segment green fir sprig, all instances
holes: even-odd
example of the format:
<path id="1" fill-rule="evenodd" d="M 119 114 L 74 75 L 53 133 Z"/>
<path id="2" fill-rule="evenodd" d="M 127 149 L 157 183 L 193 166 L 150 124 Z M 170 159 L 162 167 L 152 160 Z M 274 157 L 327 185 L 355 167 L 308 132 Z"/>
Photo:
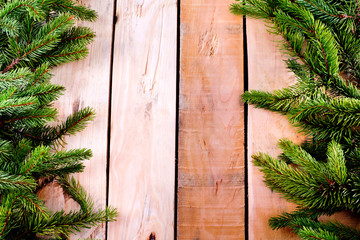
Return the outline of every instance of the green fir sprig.
<path id="1" fill-rule="evenodd" d="M 277 159 L 263 153 L 253 155 L 253 162 L 264 173 L 267 186 L 278 192 L 286 199 L 298 205 L 298 209 L 291 213 L 285 213 L 269 220 L 270 226 L 274 229 L 288 227 L 304 239 L 360 239 L 360 231 L 334 221 L 320 222 L 319 217 L 323 215 L 329 215 L 345 210 L 358 214 L 360 210 L 360 101 L 360 93 L 359 88 L 360 76 L 360 4 L 358 0 L 327 1 L 323 0 L 238 0 L 230 6 L 233 13 L 264 20 L 269 27 L 269 31 L 282 37 L 281 49 L 288 57 L 285 62 L 289 70 L 293 72 L 297 80 L 295 85 L 271 92 L 252 90 L 242 96 L 244 101 L 257 107 L 280 113 L 286 116 L 293 125 L 308 138 L 303 144 L 297 145 L 287 140 L 281 140 L 279 145 L 283 152 Z"/>
<path id="2" fill-rule="evenodd" d="M 58 150 L 66 144 L 64 136 L 73 135 L 85 128 L 89 121 L 94 118 L 94 109 L 87 107 L 75 112 L 62 123 L 56 126 L 50 123 L 57 117 L 57 112 L 52 103 L 64 93 L 65 87 L 50 83 L 52 68 L 61 64 L 82 59 L 88 55 L 88 44 L 92 42 L 95 36 L 94 32 L 86 27 L 74 26 L 76 20 L 95 21 L 97 16 L 95 12 L 71 0 L 0 0 L 0 239 L 66 239 L 72 234 L 106 221 L 114 221 L 117 214 L 116 209 L 108 207 L 102 210 L 95 207 L 91 198 L 74 178 L 69 177 L 69 174 L 82 172 L 84 168 L 83 162 L 93 157 L 90 149 L 80 149 Z M 44 182 L 56 182 L 65 192 L 79 204 L 81 210 L 68 212 L 61 211 L 53 212 L 45 206 L 44 201 L 37 196 L 37 192 L 45 186 Z"/>

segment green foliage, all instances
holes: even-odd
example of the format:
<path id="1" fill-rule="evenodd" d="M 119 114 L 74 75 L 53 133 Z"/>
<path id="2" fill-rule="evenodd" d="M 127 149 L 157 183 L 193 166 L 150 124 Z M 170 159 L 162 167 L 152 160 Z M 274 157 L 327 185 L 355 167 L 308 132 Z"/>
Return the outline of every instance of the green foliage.
<path id="1" fill-rule="evenodd" d="M 103 210 L 96 209 L 90 197 L 79 184 L 69 174 L 80 172 L 84 169 L 83 161 L 92 158 L 92 152 L 88 149 L 59 150 L 65 143 L 64 136 L 73 135 L 85 128 L 88 122 L 94 118 L 94 111 L 90 108 L 81 109 L 70 116 L 62 123 L 56 126 L 50 123 L 56 118 L 57 111 L 52 106 L 53 102 L 59 98 L 65 89 L 61 86 L 50 83 L 51 75 L 51 69 L 57 65 L 85 58 L 88 52 L 87 45 L 92 42 L 95 36 L 91 29 L 84 27 L 74 26 L 76 20 L 94 21 L 97 17 L 95 12 L 70 0 L 0 0 L 0 239 L 42 239 L 43 237 L 57 239 L 65 239 L 71 234 L 107 221 L 114 221 L 117 213 L 114 208 L 108 207 Z M 45 179 L 50 182 L 54 181 L 72 198 L 79 204 L 81 210 L 65 213 L 64 211 L 54 212 L 50 211 L 36 193 L 43 188 Z"/>
<path id="2" fill-rule="evenodd" d="M 307 141 L 299 146 L 287 140 L 281 140 L 279 145 L 283 152 L 277 159 L 262 153 L 253 156 L 254 162 L 265 175 L 265 182 L 273 190 L 281 193 L 284 198 L 298 205 L 298 210 L 270 219 L 270 226 L 275 229 L 289 227 L 303 239 L 360 239 L 360 233 L 354 229 L 336 222 L 319 222 L 320 215 L 331 215 L 336 212 L 346 210 L 358 214 L 360 210 L 360 148 L 360 93 L 359 89 L 360 69 L 360 3 L 356 0 L 341 0 L 337 1 L 313 0 L 239 0 L 231 5 L 231 11 L 235 14 L 244 14 L 251 17 L 265 20 L 271 32 L 281 36 L 283 40 L 280 47 L 289 58 L 285 61 L 289 70 L 293 72 L 297 80 L 295 85 L 272 92 L 252 90 L 243 95 L 244 101 L 257 107 L 280 113 L 286 116 L 292 124 L 308 137 Z"/>

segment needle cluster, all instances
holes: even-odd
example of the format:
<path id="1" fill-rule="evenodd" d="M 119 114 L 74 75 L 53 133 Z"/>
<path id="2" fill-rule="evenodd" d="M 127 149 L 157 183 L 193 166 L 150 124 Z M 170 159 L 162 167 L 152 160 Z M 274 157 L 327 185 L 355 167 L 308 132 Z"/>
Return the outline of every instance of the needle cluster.
<path id="1" fill-rule="evenodd" d="M 331 215 L 337 212 L 346 210 L 358 214 L 360 210 L 360 92 L 360 5 L 358 0 L 245 0 L 232 3 L 231 11 L 236 14 L 244 14 L 250 17 L 262 19 L 268 24 L 271 32 L 282 37 L 281 47 L 288 57 L 286 63 L 289 70 L 293 72 L 298 82 L 292 86 L 272 92 L 252 90 L 242 96 L 244 101 L 257 107 L 280 113 L 286 116 L 292 124 L 308 137 L 307 141 L 299 146 L 288 140 L 281 140 L 279 145 L 283 152 L 279 157 L 275 158 L 262 153 L 253 156 L 253 162 L 264 173 L 266 185 L 299 207 L 296 211 L 270 219 L 270 226 L 275 229 L 288 227 L 304 239 L 360 239 L 360 231 L 334 221 L 318 221 L 321 215 Z"/>
<path id="2" fill-rule="evenodd" d="M 69 174 L 80 172 L 84 169 L 83 161 L 91 158 L 92 152 L 88 149 L 59 150 L 65 145 L 65 137 L 81 131 L 94 116 L 94 111 L 90 108 L 81 109 L 70 116 L 61 124 L 55 126 L 50 122 L 56 119 L 57 110 L 52 105 L 66 89 L 62 86 L 50 83 L 52 68 L 58 65 L 76 60 L 84 59 L 88 52 L 87 45 L 93 41 L 94 33 L 87 27 L 75 26 L 75 21 L 94 21 L 96 17 L 96 12 L 78 4 L 72 0 L 0 0 L 0 239 L 67 239 L 70 234 L 106 221 L 113 221 L 117 214 L 115 209 L 111 207 L 101 210 L 95 208 L 93 202 L 80 185 Z M 63 211 L 53 212 L 47 208 L 37 194 L 46 184 L 53 181 L 57 182 L 68 196 L 74 199 L 80 205 L 80 210 L 68 212 Z"/>

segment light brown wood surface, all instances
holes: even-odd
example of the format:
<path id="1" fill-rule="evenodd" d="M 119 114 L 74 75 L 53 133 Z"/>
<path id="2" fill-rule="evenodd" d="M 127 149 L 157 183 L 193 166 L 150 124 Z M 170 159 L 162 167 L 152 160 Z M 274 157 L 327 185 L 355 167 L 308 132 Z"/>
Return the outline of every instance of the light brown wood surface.
<path id="1" fill-rule="evenodd" d="M 99 15 L 98 21 L 87 25 L 96 31 L 97 38 L 89 48 L 90 56 L 85 60 L 65 65 L 55 69 L 53 81 L 66 86 L 67 91 L 55 105 L 60 113 L 59 122 L 80 108 L 90 106 L 96 109 L 96 118 L 84 132 L 67 139 L 69 148 L 91 148 L 95 156 L 86 163 L 85 172 L 76 176 L 95 201 L 96 207 L 104 208 L 106 204 L 106 190 L 109 186 L 108 203 L 118 208 L 120 214 L 117 222 L 108 224 L 107 240 L 149 239 L 174 240 L 174 228 L 177 228 L 177 240 L 218 240 L 245 239 L 245 224 L 248 223 L 248 235 L 250 240 L 273 240 L 298 239 L 287 230 L 272 231 L 268 225 L 268 218 L 293 209 L 294 205 L 290 204 L 268 189 L 263 182 L 263 175 L 251 163 L 251 154 L 262 152 L 275 156 L 279 154 L 277 143 L 280 138 L 288 138 L 299 143 L 304 140 L 288 122 L 286 118 L 274 113 L 249 106 L 248 123 L 248 220 L 245 220 L 245 190 L 244 107 L 239 97 L 243 92 L 244 72 L 248 71 L 249 89 L 272 91 L 289 85 L 295 82 L 293 75 L 287 70 L 277 44 L 278 38 L 266 31 L 265 24 L 259 20 L 247 19 L 248 69 L 244 70 L 243 33 L 242 17 L 232 15 L 229 11 L 229 5 L 234 0 L 181 0 L 180 33 L 180 46 L 177 45 L 177 0 L 117 0 L 116 12 L 114 17 L 114 0 L 78 0 L 82 3 L 96 10 Z M 79 208 L 76 203 L 63 194 L 62 189 L 51 183 L 41 191 L 40 195 L 51 209 L 68 211 Z M 176 109 L 176 76 L 178 70 L 180 74 L 178 152 L 178 179 L 175 179 Z M 105 239 L 105 224 L 72 237 L 72 239 Z M 360 225 L 355 216 L 341 212 L 335 216 L 340 221 L 355 227 Z M 107 141 L 109 114 L 109 99 L 111 103 L 110 147 Z M 178 208 L 174 210 L 175 184 L 178 180 Z M 180 47 L 180 68 L 176 70 L 176 50 Z M 113 70 L 111 74 L 111 44 L 114 40 Z M 107 152 L 109 146 L 110 152 L 109 176 L 107 176 Z M 115 38 L 112 39 L 114 19 L 118 19 L 115 25 Z M 112 76 L 112 90 L 110 99 L 110 76 Z M 177 212 L 177 226 L 173 221 Z"/>
<path id="2" fill-rule="evenodd" d="M 296 129 L 289 124 L 287 118 L 279 114 L 249 106 L 248 119 L 248 176 L 249 218 L 248 222 L 249 226 L 249 239 L 253 240 L 294 239 L 299 239 L 290 232 L 286 230 L 273 231 L 268 225 L 268 219 L 285 211 L 289 211 L 295 208 L 293 205 L 280 198 L 278 194 L 273 192 L 264 185 L 262 173 L 255 167 L 251 164 L 251 155 L 261 152 L 269 154 L 275 157 L 281 152 L 277 146 L 278 140 L 282 138 L 287 138 L 299 143 L 305 139 L 296 133 Z M 258 90 L 271 91 L 288 86 L 295 82 L 295 78 L 286 67 L 284 62 L 285 56 L 280 53 L 278 41 L 281 39 L 278 36 L 268 33 L 264 22 L 260 20 L 247 19 L 248 70 L 249 86 L 249 90 Z"/>
<path id="3" fill-rule="evenodd" d="M 170 240 L 174 238 L 175 149 L 176 117 L 176 56 L 177 6 L 176 0 L 117 0 L 117 20 L 115 28 L 114 70 L 113 74 L 112 93 L 110 163 L 109 199 L 110 204 L 118 208 L 120 215 L 117 222 L 108 224 L 108 239 L 114 240 L 149 239 L 162 239 Z"/>
<path id="4" fill-rule="evenodd" d="M 78 109 L 90 106 L 94 108 L 96 112 L 96 118 L 84 131 L 76 135 L 66 139 L 68 143 L 67 148 L 90 148 L 93 152 L 93 158 L 89 161 L 85 162 L 86 167 L 84 172 L 76 176 L 87 191 L 93 198 L 96 207 L 101 208 L 105 208 L 106 202 L 106 168 L 108 116 L 109 89 L 110 73 L 111 45 L 113 14 L 113 0 L 81 0 L 83 4 L 97 11 L 99 17 L 97 21 L 93 23 L 78 23 L 81 25 L 86 25 L 92 28 L 96 33 L 96 41 L 89 46 L 89 56 L 84 60 L 68 64 L 56 68 L 51 72 L 55 75 L 52 81 L 57 83 L 66 87 L 66 92 L 55 105 L 59 112 L 59 121 L 64 119 Z M 64 209 L 69 211 L 77 207 L 73 200 L 63 194 L 61 189 L 52 184 L 41 190 L 40 195 L 53 210 L 59 210 Z M 90 238 L 99 239 L 105 239 L 105 224 L 89 230 L 85 230 L 80 234 L 76 235 L 71 239 L 86 239 Z"/>
<path id="5" fill-rule="evenodd" d="M 229 11 L 230 0 L 181 0 L 181 8 L 180 27 L 181 35 L 180 58 L 179 135 L 178 195 L 177 236 L 179 240 L 187 239 L 216 240 L 245 239 L 244 172 L 244 110 L 243 105 L 240 101 L 240 96 L 243 92 L 243 34 L 242 17 L 232 15 Z"/>

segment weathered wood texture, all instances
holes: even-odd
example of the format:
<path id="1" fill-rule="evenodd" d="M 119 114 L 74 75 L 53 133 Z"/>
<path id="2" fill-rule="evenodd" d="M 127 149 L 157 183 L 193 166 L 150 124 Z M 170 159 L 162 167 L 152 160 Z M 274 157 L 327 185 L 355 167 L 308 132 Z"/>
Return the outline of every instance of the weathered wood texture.
<path id="1" fill-rule="evenodd" d="M 174 239 L 174 231 L 175 155 L 176 111 L 176 59 L 177 5 L 176 0 L 117 0 L 117 6 L 115 31 L 114 65 L 112 91 L 110 162 L 109 203 L 118 208 L 120 215 L 117 222 L 108 224 L 108 239 Z"/>
<path id="2" fill-rule="evenodd" d="M 64 65 L 55 69 L 53 73 L 55 76 L 52 81 L 65 86 L 66 90 L 65 94 L 59 100 L 55 106 L 59 112 L 59 120 L 63 120 L 69 115 L 81 108 L 89 106 L 93 107 L 96 112 L 96 119 L 82 132 L 75 136 L 70 137 L 66 139 L 68 143 L 67 148 L 90 148 L 93 152 L 93 158 L 85 163 L 86 165 L 85 171 L 77 176 L 81 183 L 94 200 L 96 207 L 104 208 L 106 204 L 106 185 L 107 179 L 106 172 L 107 158 L 106 160 L 107 150 L 108 110 L 109 94 L 110 69 L 111 51 L 111 43 L 113 16 L 113 0 L 82 0 L 81 3 L 97 11 L 99 17 L 97 21 L 93 23 L 86 23 L 86 25 L 91 27 L 96 33 L 96 37 L 95 42 L 91 44 L 89 49 L 90 55 L 84 60 Z M 53 184 L 43 189 L 39 196 L 46 199 L 45 203 L 54 210 L 59 210 L 64 209 L 68 211 L 77 207 L 75 203 L 69 197 L 65 196 L 60 188 Z M 105 239 L 105 224 L 90 230 L 84 230 L 83 233 L 73 237 L 73 239 L 85 239 L 90 238 L 101 239 Z M 85 26 L 85 23 L 78 23 Z"/>
<path id="3" fill-rule="evenodd" d="M 281 152 L 277 146 L 278 140 L 282 138 L 287 138 L 299 143 L 305 138 L 296 133 L 296 129 L 292 127 L 284 116 L 261 109 L 256 109 L 249 105 L 248 120 L 248 164 L 249 168 L 248 172 L 249 222 L 249 239 L 257 240 L 261 239 L 266 240 L 279 239 L 297 239 L 297 237 L 290 232 L 285 230 L 272 231 L 268 225 L 268 219 L 285 211 L 293 210 L 294 206 L 282 199 L 278 194 L 273 192 L 264 185 L 262 173 L 255 167 L 251 164 L 251 155 L 260 152 L 265 152 L 275 157 Z M 295 78 L 286 67 L 283 61 L 286 58 L 280 53 L 278 41 L 281 39 L 272 34 L 268 33 L 264 23 L 260 20 L 247 19 L 248 68 L 249 85 L 249 89 L 271 91 L 281 88 L 286 87 L 295 82 Z"/>
<path id="4" fill-rule="evenodd" d="M 243 89 L 243 34 L 242 17 L 232 15 L 229 11 L 229 5 L 233 0 L 181 0 L 180 32 L 181 30 L 180 62 L 179 131 L 178 200 L 178 239 L 245 239 L 244 229 L 245 225 L 244 186 L 244 114 L 243 105 L 239 102 Z"/>
<path id="5" fill-rule="evenodd" d="M 94 199 L 97 207 L 104 208 L 106 204 L 106 190 L 109 186 L 109 203 L 118 208 L 120 215 L 117 222 L 108 224 L 108 239 L 158 239 L 170 240 L 174 238 L 174 227 L 177 227 L 177 239 L 227 239 L 245 239 L 244 133 L 244 109 L 240 99 L 243 89 L 244 71 L 248 71 L 249 88 L 270 91 L 284 87 L 294 82 L 294 78 L 285 67 L 273 35 L 267 33 L 263 22 L 247 19 L 248 54 L 248 69 L 243 70 L 243 31 L 242 18 L 229 13 L 229 4 L 234 0 L 182 0 L 180 22 L 180 74 L 179 123 L 178 208 L 174 209 L 175 184 L 176 86 L 176 62 L 177 0 L 118 0 L 116 17 L 113 13 L 115 0 L 78 0 L 99 12 L 99 21 L 89 24 L 96 32 L 97 38 L 90 48 L 90 56 L 85 60 L 56 68 L 54 81 L 67 87 L 66 94 L 55 104 L 60 113 L 59 121 L 80 108 L 90 106 L 95 108 L 97 117 L 84 132 L 68 139 L 68 148 L 85 147 L 91 148 L 94 153 L 93 159 L 87 162 L 85 172 L 76 176 Z M 250 156 L 260 151 L 276 156 L 279 152 L 277 144 L 279 138 L 289 138 L 300 143 L 304 138 L 296 134 L 296 130 L 288 124 L 287 119 L 271 112 L 255 109 L 249 106 L 248 133 L 249 240 L 296 239 L 289 231 L 272 231 L 266 223 L 270 217 L 295 208 L 264 186 L 262 173 L 252 166 Z M 53 210 L 71 210 L 78 207 L 73 201 L 63 194 L 62 190 L 53 183 L 41 190 L 40 195 Z M 105 225 L 82 232 L 71 239 L 105 239 Z M 110 76 L 112 75 L 111 124 L 110 147 L 107 142 Z M 353 226 L 360 225 L 354 216 L 342 213 L 337 215 L 337 219 Z M 110 173 L 106 175 L 108 146 L 110 149 Z M 113 69 L 111 74 L 111 44 L 114 40 Z M 114 19 L 118 19 L 115 26 L 115 38 L 112 39 Z M 174 214 L 177 210 L 177 226 L 174 226 Z"/>

